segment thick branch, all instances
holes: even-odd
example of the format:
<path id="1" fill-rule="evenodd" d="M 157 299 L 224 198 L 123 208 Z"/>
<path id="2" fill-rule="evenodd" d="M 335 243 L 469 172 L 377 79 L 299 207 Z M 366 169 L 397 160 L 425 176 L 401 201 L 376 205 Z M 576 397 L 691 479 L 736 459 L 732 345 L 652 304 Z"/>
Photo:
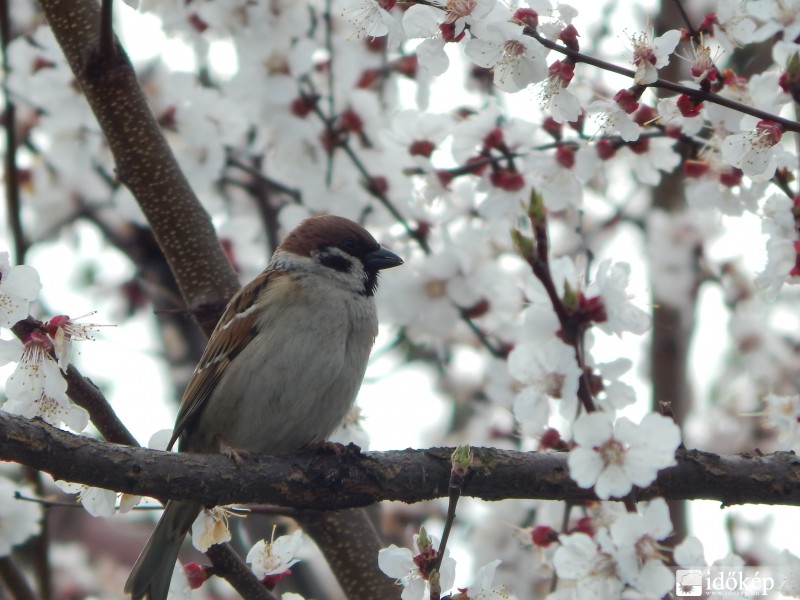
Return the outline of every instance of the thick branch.
<path id="1" fill-rule="evenodd" d="M 171 267 L 188 306 L 195 309 L 224 303 L 238 288 L 238 282 L 218 242 L 209 216 L 200 204 L 179 167 L 167 143 L 139 85 L 134 71 L 122 47 L 118 43 L 112 56 L 102 56 L 100 8 L 94 0 L 41 0 L 41 6 L 80 86 L 106 137 L 115 160 L 118 178 L 130 188 L 147 218 Z M 216 323 L 219 314 L 197 315 L 208 334 Z"/>
<path id="2" fill-rule="evenodd" d="M 238 468 L 225 456 L 170 453 L 105 443 L 61 431 L 45 424 L 0 413 L 0 459 L 22 463 L 47 472 L 58 478 L 114 490 L 165 499 L 191 499 L 209 505 L 236 503 L 267 503 L 305 509 L 328 510 L 365 506 L 384 499 L 412 503 L 448 495 L 451 448 L 362 453 L 350 448 L 340 453 L 311 452 L 281 457 L 255 457 L 251 463 Z M 659 496 L 669 499 L 712 499 L 727 505 L 749 503 L 800 505 L 800 459 L 793 453 L 720 456 L 696 450 L 680 450 L 677 466 L 662 471 L 654 484 L 637 492 L 638 500 Z M 490 500 L 517 498 L 561 500 L 575 502 L 596 499 L 592 492 L 578 487 L 568 476 L 565 453 L 535 453 L 476 448 L 474 465 L 464 485 L 464 495 Z"/>

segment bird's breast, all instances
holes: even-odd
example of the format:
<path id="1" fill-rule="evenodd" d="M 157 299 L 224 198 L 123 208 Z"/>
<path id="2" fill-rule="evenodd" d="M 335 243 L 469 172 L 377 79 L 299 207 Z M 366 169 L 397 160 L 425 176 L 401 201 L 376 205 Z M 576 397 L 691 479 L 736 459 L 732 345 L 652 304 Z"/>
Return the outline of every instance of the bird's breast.
<path id="1" fill-rule="evenodd" d="M 232 360 L 199 416 L 187 445 L 190 450 L 217 452 L 219 439 L 229 446 L 257 453 L 279 454 L 293 451 L 304 445 L 327 438 L 339 425 L 352 405 L 358 392 L 377 331 L 377 316 L 372 298 L 346 293 L 339 289 L 317 290 L 299 286 L 288 277 L 285 282 L 266 292 L 261 301 L 268 303 L 257 323 L 257 332 L 251 342 Z"/>

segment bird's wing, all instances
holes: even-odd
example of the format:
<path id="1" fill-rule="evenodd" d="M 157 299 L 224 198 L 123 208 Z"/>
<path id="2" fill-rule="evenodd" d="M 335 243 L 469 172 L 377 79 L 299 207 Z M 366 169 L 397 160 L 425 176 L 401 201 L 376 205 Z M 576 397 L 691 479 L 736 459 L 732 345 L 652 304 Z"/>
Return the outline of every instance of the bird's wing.
<path id="1" fill-rule="evenodd" d="M 279 279 L 285 276 L 285 273 L 267 269 L 260 274 L 233 297 L 215 328 L 182 398 L 174 430 L 167 449 L 169 450 L 191 421 L 204 407 L 229 363 L 255 337 L 257 314 L 255 307 L 257 300 L 262 293 Z M 225 329 L 229 335 L 224 336 L 218 335 Z"/>

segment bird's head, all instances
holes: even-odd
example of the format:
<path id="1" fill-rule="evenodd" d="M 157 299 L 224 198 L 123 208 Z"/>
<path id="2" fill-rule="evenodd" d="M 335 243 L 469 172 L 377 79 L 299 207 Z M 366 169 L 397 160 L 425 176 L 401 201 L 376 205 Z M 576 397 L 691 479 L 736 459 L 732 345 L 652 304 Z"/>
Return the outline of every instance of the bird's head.
<path id="1" fill-rule="evenodd" d="M 348 219 L 332 215 L 324 215 L 305 219 L 287 235 L 276 251 L 274 259 L 284 268 L 291 271 L 306 271 L 329 278 L 346 288 L 363 295 L 373 295 L 377 287 L 379 271 L 403 264 L 403 260 L 394 253 L 380 245 L 371 234 L 358 224 Z"/>

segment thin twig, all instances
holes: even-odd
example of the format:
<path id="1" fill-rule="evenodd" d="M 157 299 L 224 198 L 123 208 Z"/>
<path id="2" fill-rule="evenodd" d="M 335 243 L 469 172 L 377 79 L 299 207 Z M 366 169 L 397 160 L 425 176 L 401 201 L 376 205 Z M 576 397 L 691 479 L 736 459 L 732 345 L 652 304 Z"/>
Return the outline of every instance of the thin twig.
<path id="1" fill-rule="evenodd" d="M 680 13 L 689 34 L 692 38 L 697 38 L 697 31 L 693 26 L 688 14 L 685 9 L 681 0 L 674 0 L 674 4 Z"/>
<path id="2" fill-rule="evenodd" d="M 302 203 L 302 194 L 298 189 L 290 187 L 273 179 L 268 177 L 253 167 L 230 155 L 227 160 L 229 165 L 243 171 L 275 191 L 279 192 L 291 197 L 296 203 Z"/>
<path id="3" fill-rule="evenodd" d="M 530 221 L 534 231 L 536 251 L 534 257 L 529 262 L 534 275 L 542 284 L 559 321 L 564 342 L 574 348 L 576 362 L 580 371 L 578 391 L 578 396 L 584 409 L 588 412 L 592 412 L 596 409 L 592 395 L 586 367 L 583 339 L 586 329 L 581 316 L 574 311 L 569 310 L 558 293 L 549 264 L 549 238 L 546 215 L 542 214 L 536 218 L 531 216 Z"/>
<path id="4" fill-rule="evenodd" d="M 277 597 L 262 584 L 228 544 L 216 544 L 209 547 L 206 553 L 211 560 L 214 567 L 214 572 L 217 576 L 224 577 L 242 597 L 254 600 L 277 600 Z"/>
<path id="5" fill-rule="evenodd" d="M 763 120 L 770 120 L 780 125 L 783 130 L 796 132 L 800 133 L 800 122 L 784 118 L 768 112 L 719 95 L 713 92 L 686 86 L 663 79 L 658 79 L 654 82 L 643 86 L 667 90 L 686 95 L 699 102 L 706 101 L 735 110 L 744 114 L 751 115 Z M 634 71 L 571 49 L 560 44 L 551 41 L 534 31 L 527 33 L 547 48 L 571 57 L 578 62 L 582 62 L 632 79 L 636 76 Z"/>

